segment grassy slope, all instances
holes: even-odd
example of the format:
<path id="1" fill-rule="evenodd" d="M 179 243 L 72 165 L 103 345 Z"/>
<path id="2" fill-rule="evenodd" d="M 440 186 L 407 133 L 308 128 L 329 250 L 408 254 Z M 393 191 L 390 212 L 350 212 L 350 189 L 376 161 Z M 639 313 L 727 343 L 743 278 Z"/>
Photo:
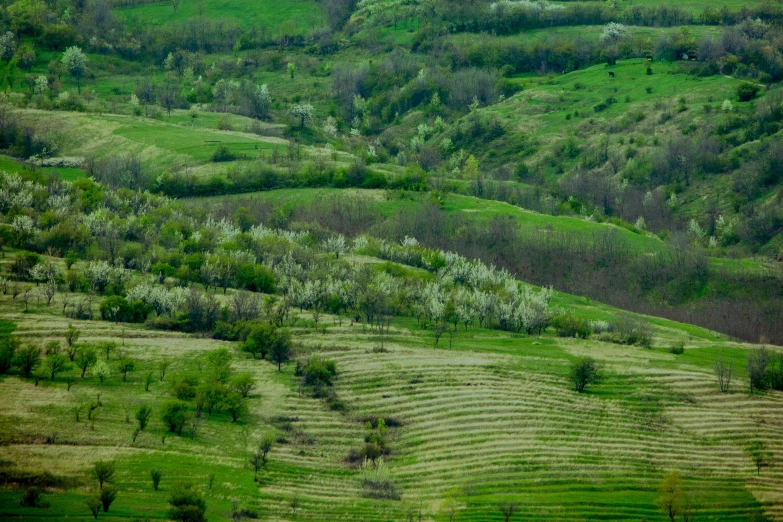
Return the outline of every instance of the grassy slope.
<path id="1" fill-rule="evenodd" d="M 336 360 L 340 371 L 336 390 L 350 408 L 347 413 L 330 412 L 321 401 L 298 395 L 290 364 L 279 375 L 270 364 L 235 355 L 234 370 L 252 372 L 261 381 L 250 401 L 250 416 L 234 425 L 224 413 L 203 419 L 196 439 L 168 436 L 162 445 L 163 427 L 156 413 L 149 429 L 132 443 L 133 424 L 124 419 L 142 402 L 159 407 L 175 375 L 198 370 L 197 355 L 229 343 L 102 322 L 74 322 L 83 332 L 83 342 L 124 338 L 121 351 L 137 360 L 137 369 L 123 385 L 117 373 L 102 387 L 92 375 L 67 392 L 62 378 L 37 386 L 12 376 L 0 379 L 0 439 L 13 443 L 0 450 L 2 468 L 18 471 L 44 469 L 82 479 L 80 487 L 48 494 L 49 510 L 20 509 L 16 490 L 0 490 L 0 513 L 25 515 L 32 520 L 57 514 L 88 518 L 83 500 L 94 487 L 86 474 L 91 463 L 100 458 L 117 460 L 119 496 L 109 515 L 122 518 L 164 516 L 168 489 L 177 478 L 192 478 L 207 499 L 210 520 L 224 517 L 234 499 L 272 520 L 292 520 L 289 502 L 296 495 L 301 501 L 296 520 L 401 520 L 404 507 L 421 504 L 433 520 L 448 520 L 442 512 L 446 489 L 475 485 L 472 496 L 458 495 L 459 520 L 499 519 L 495 506 L 501 499 L 520 502 L 519 520 L 662 520 L 654 504 L 657 485 L 664 471 L 677 468 L 685 475 L 689 490 L 698 491 L 708 519 L 743 520 L 762 505 L 770 514 L 783 515 L 783 472 L 773 466 L 758 477 L 743 449 L 750 439 L 764 439 L 777 455 L 783 450 L 783 436 L 775 427 L 783 418 L 783 396 L 779 392 L 749 398 L 738 381 L 734 394 L 718 394 L 710 370 L 718 354 L 734 362 L 738 379 L 744 378 L 744 355 L 748 346 L 728 342 L 703 329 L 658 320 L 654 350 L 550 337 L 528 337 L 486 330 L 458 331 L 451 349 L 433 349 L 431 333 L 420 330 L 412 319 L 398 319 L 386 344 L 388 353 L 372 353 L 379 340 L 358 325 L 338 327 L 325 317 L 326 332 L 301 325 L 293 331 L 301 353 L 316 351 Z M 358 473 L 342 463 L 350 448 L 362 445 L 362 417 L 397 418 L 404 426 L 391 430 L 392 470 L 404 493 L 403 502 L 375 501 L 359 496 Z M 53 308 L 33 304 L 31 314 L 21 314 L 22 304 L 2 295 L 0 309 L 26 342 L 39 343 L 62 334 L 68 323 Z M 569 359 L 589 353 L 606 365 L 608 379 L 582 396 L 572 393 L 564 380 Z M 276 446 L 258 487 L 244 462 L 256 439 L 282 426 L 279 416 L 288 418 L 287 443 Z M 617 310 L 569 295 L 558 295 L 554 304 L 589 318 L 611 318 Z M 104 405 L 92 431 L 88 422 L 75 423 L 73 407 L 91 402 L 99 392 Z M 174 363 L 165 381 L 144 392 L 141 377 L 165 356 Z M 148 474 L 153 467 L 164 471 L 161 491 L 153 492 Z M 670 355 L 666 348 L 679 340 L 686 342 L 685 355 Z M 42 438 L 57 432 L 57 445 L 44 444 Z M 216 474 L 213 490 L 207 490 L 207 476 Z"/>
<path id="2" fill-rule="evenodd" d="M 717 76 L 702 78 L 682 72 L 677 63 L 652 63 L 653 76 L 646 75 L 644 59 L 624 60 L 610 68 L 600 65 L 562 75 L 517 79 L 526 89 L 502 103 L 483 109 L 487 113 L 502 116 L 521 131 L 540 139 L 544 143 L 570 135 L 581 138 L 608 131 L 601 127 L 635 110 L 643 111 L 645 119 L 620 131 L 608 132 L 629 138 L 632 132 L 647 138 L 650 147 L 653 134 L 659 133 L 663 139 L 680 127 L 678 118 L 697 125 L 708 119 L 702 110 L 705 104 L 713 105 L 713 119 L 720 110 L 720 106 L 725 99 L 732 99 L 736 110 L 744 112 L 752 110 L 750 104 L 741 104 L 735 100 L 738 80 Z M 688 110 L 662 125 L 657 118 L 660 108 L 655 108 L 655 104 L 671 104 L 672 111 L 680 97 L 684 97 Z M 617 101 L 598 114 L 593 107 L 611 97 Z M 609 69 L 617 75 L 613 78 L 608 75 Z M 572 119 L 565 119 L 571 113 Z M 581 116 L 573 116 L 578 111 Z"/>
<path id="3" fill-rule="evenodd" d="M 653 76 L 646 75 L 644 60 L 626 60 L 611 68 L 601 65 L 563 75 L 515 79 L 526 89 L 501 103 L 485 108 L 481 112 L 502 118 L 510 129 L 532 138 L 539 146 L 537 152 L 524 160 L 530 164 L 541 163 L 550 179 L 555 180 L 560 176 L 550 164 L 552 155 L 561 160 L 553 149 L 572 138 L 581 149 L 596 145 L 600 136 L 608 136 L 610 149 L 623 154 L 632 153 L 635 158 L 648 157 L 669 139 L 685 134 L 692 134 L 703 128 L 713 128 L 725 119 L 721 107 L 724 100 L 730 100 L 735 114 L 752 115 L 756 106 L 764 103 L 764 92 L 753 102 L 742 103 L 737 100 L 736 89 L 741 81 L 723 76 L 700 77 L 682 72 L 679 64 L 653 63 Z M 679 198 L 675 214 L 686 219 L 702 219 L 709 201 L 717 201 L 727 215 L 734 215 L 730 197 L 732 180 L 730 175 L 701 175 L 695 177 Z M 578 166 L 581 156 L 561 161 L 559 167 L 568 171 Z M 600 112 L 596 112 L 595 107 L 611 97 L 616 101 Z M 488 162 L 495 156 L 502 157 L 502 153 L 490 151 L 484 155 Z M 665 111 L 672 115 L 670 119 L 661 118 Z M 615 71 L 616 78 L 609 77 L 607 70 Z M 767 139 L 780 139 L 780 134 Z"/>
<path id="4" fill-rule="evenodd" d="M 279 29 L 289 34 L 306 32 L 322 24 L 321 12 L 317 2 L 313 0 L 298 0 L 282 2 L 275 0 L 211 0 L 204 3 L 203 18 L 210 20 L 226 20 L 247 27 L 255 25 L 260 29 L 264 26 L 271 36 L 276 34 Z M 142 5 L 136 7 L 115 9 L 115 13 L 131 26 L 140 24 L 169 25 L 191 19 L 196 19 L 201 16 L 197 2 L 182 2 L 176 13 L 169 2 L 161 2 Z"/>
<path id="5" fill-rule="evenodd" d="M 275 146 L 283 154 L 288 142 L 280 138 L 259 136 L 241 132 L 247 124 L 247 118 L 233 117 L 232 123 L 236 131 L 221 131 L 216 128 L 218 115 L 214 113 L 201 113 L 192 126 L 187 111 L 173 111 L 171 118 L 164 116 L 162 120 L 116 115 L 107 115 L 61 112 L 26 111 L 26 117 L 39 120 L 41 124 L 61 137 L 60 155 L 104 158 L 120 151 L 125 154 L 137 154 L 148 167 L 158 172 L 169 169 L 175 163 L 185 163 L 194 167 L 196 173 L 205 174 L 225 170 L 227 164 L 211 164 L 210 159 L 219 144 L 227 146 L 232 153 L 254 159 L 263 153 L 269 154 Z"/>
<path id="6" fill-rule="evenodd" d="M 50 173 L 62 179 L 72 181 L 81 178 L 85 176 L 84 171 L 73 168 L 44 167 L 39 169 L 45 173 Z M 0 155 L 0 171 L 11 173 L 23 172 L 27 167 L 16 159 L 6 156 Z"/>

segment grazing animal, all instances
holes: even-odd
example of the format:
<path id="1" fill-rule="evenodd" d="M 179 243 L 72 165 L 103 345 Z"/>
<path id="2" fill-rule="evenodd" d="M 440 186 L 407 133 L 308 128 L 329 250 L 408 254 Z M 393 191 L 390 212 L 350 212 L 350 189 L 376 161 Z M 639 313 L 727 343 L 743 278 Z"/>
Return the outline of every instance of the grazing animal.
<path id="1" fill-rule="evenodd" d="M 567 74 L 567 72 L 568 71 L 564 70 L 562 72 L 563 75 Z"/>
<path id="2" fill-rule="evenodd" d="M 611 71 L 610 70 L 609 75 L 610 77 L 614 78 L 615 76 L 615 72 Z"/>

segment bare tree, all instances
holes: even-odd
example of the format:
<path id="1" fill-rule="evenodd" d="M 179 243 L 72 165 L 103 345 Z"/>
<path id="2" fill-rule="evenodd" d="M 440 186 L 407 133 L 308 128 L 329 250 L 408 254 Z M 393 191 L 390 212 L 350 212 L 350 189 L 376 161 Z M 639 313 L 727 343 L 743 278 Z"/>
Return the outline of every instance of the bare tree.
<path id="1" fill-rule="evenodd" d="M 28 312 L 29 308 L 29 301 L 32 297 L 32 287 L 27 287 L 22 294 L 22 301 L 24 302 L 25 306 L 25 313 Z"/>
<path id="2" fill-rule="evenodd" d="M 230 303 L 230 307 L 234 317 L 237 320 L 249 320 L 256 319 L 259 315 L 259 299 L 257 295 L 246 291 L 237 291 L 234 295 Z"/>
<path id="3" fill-rule="evenodd" d="M 438 348 L 439 341 L 443 334 L 450 330 L 450 325 L 446 320 L 442 320 L 436 322 L 434 326 L 435 348 Z"/>
<path id="4" fill-rule="evenodd" d="M 57 284 L 54 278 L 50 277 L 47 281 L 44 287 L 44 293 L 47 302 L 47 306 L 49 306 L 56 293 L 57 288 Z"/>
<path id="5" fill-rule="evenodd" d="M 64 316 L 66 313 L 67 308 L 71 302 L 71 299 L 68 293 L 66 292 L 65 292 L 60 295 L 60 300 L 62 304 L 62 312 Z"/>
<path id="6" fill-rule="evenodd" d="M 727 362 L 721 357 L 715 361 L 714 368 L 714 372 L 717 378 L 721 392 L 726 393 L 730 391 L 730 387 L 733 370 L 731 362 Z"/>

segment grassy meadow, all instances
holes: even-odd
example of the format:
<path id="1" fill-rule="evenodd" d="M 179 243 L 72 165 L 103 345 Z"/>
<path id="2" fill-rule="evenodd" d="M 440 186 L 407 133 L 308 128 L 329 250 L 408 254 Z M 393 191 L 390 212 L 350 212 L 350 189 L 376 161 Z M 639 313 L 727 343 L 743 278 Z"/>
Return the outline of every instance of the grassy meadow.
<path id="1" fill-rule="evenodd" d="M 166 25 L 194 19 L 222 20 L 248 27 L 252 25 L 273 32 L 279 30 L 295 33 L 305 33 L 320 25 L 322 21 L 321 12 L 317 2 L 313 0 L 299 0 L 283 3 L 273 0 L 213 0 L 200 4 L 196 2 L 184 2 L 175 11 L 170 2 L 156 2 L 128 8 L 120 8 L 115 11 L 121 19 L 131 27 L 141 24 Z"/>

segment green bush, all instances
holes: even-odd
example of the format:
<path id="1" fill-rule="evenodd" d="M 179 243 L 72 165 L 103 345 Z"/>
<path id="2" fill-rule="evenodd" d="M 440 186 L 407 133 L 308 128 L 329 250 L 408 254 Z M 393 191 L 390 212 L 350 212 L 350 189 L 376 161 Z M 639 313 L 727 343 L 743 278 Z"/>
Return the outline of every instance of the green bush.
<path id="1" fill-rule="evenodd" d="M 186 403 L 179 400 L 168 400 L 161 407 L 161 418 L 170 432 L 181 435 L 186 423 L 190 417 L 190 412 Z"/>
<path id="2" fill-rule="evenodd" d="M 110 296 L 101 302 L 100 309 L 101 319 L 104 320 L 117 322 L 140 323 L 145 322 L 152 310 L 150 307 L 141 301 L 129 302 L 123 297 L 119 296 Z"/>
<path id="3" fill-rule="evenodd" d="M 746 102 L 755 99 L 761 88 L 756 85 L 750 83 L 744 82 L 737 85 L 737 94 L 741 102 Z"/>
<path id="4" fill-rule="evenodd" d="M 569 374 L 569 379 L 578 393 L 582 393 L 588 385 L 601 381 L 601 367 L 592 357 L 581 357 L 571 363 Z"/>
<path id="5" fill-rule="evenodd" d="M 215 339 L 230 341 L 240 341 L 244 342 L 249 334 L 255 326 L 257 326 L 259 323 L 248 321 L 238 321 L 234 323 L 226 321 L 217 321 L 213 335 Z"/>
<path id="6" fill-rule="evenodd" d="M 219 145 L 211 158 L 212 162 L 228 162 L 236 160 L 238 158 L 224 145 Z"/>
<path id="7" fill-rule="evenodd" d="M 268 268 L 260 264 L 244 263 L 238 267 L 236 278 L 238 286 L 251 291 L 270 294 L 275 292 L 276 279 L 274 273 Z"/>
<path id="8" fill-rule="evenodd" d="M 205 511 L 206 513 L 206 503 L 190 482 L 176 483 L 172 489 L 169 501 L 171 507 L 168 514 L 170 520 L 185 522 L 206 522 Z"/>
<path id="9" fill-rule="evenodd" d="M 556 329 L 558 336 L 563 337 L 577 337 L 585 339 L 590 336 L 591 330 L 585 320 L 573 314 L 568 314 L 556 316 L 552 322 L 552 326 Z"/>
<path id="10" fill-rule="evenodd" d="M 296 366 L 295 375 L 303 377 L 303 383 L 308 386 L 331 386 L 333 378 L 337 373 L 336 364 L 333 360 L 327 360 L 317 356 L 312 356 L 306 362 L 298 361 Z"/>

